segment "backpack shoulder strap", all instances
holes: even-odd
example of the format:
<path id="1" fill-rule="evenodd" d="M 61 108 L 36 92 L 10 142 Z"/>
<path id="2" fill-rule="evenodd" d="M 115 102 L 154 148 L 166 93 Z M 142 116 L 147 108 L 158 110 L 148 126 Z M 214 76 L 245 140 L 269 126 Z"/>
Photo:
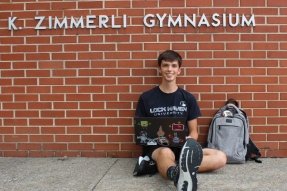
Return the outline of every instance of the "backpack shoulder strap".
<path id="1" fill-rule="evenodd" d="M 246 161 L 249 160 L 253 160 L 258 163 L 262 163 L 262 161 L 258 159 L 261 157 L 261 154 L 259 150 L 256 146 L 251 139 L 252 138 L 249 138 L 249 142 L 247 146 Z"/>

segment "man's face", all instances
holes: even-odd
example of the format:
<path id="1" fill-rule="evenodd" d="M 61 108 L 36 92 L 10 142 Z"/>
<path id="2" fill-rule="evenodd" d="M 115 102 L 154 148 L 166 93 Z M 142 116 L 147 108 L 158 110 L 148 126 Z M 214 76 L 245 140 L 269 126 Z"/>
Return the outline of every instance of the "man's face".
<path id="1" fill-rule="evenodd" d="M 160 70 L 160 72 L 164 80 L 169 82 L 177 80 L 176 79 L 177 75 L 179 75 L 181 71 L 181 67 L 180 69 L 178 61 L 164 61 L 164 59 L 161 63 Z"/>

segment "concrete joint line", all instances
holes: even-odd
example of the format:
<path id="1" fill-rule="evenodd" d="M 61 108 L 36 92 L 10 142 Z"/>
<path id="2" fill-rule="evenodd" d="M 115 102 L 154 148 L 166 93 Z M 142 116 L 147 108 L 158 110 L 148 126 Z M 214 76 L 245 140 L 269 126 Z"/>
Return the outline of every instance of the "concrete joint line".
<path id="1" fill-rule="evenodd" d="M 92 189 L 92 191 L 95 191 L 97 187 L 97 186 L 108 173 L 113 166 L 117 163 L 119 159 L 116 159 L 112 164 L 106 171 L 100 179 Z"/>

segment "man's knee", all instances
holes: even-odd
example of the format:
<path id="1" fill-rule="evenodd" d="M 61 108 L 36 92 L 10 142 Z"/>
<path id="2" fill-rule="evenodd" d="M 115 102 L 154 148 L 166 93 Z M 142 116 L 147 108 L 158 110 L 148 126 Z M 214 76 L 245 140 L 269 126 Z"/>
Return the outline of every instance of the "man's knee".
<path id="1" fill-rule="evenodd" d="M 224 152 L 217 150 L 208 148 L 203 150 L 204 152 L 203 160 L 199 169 L 200 172 L 205 172 L 217 170 L 225 166 L 227 161 L 227 158 Z"/>
<path id="2" fill-rule="evenodd" d="M 156 162 L 158 159 L 167 158 L 174 160 L 175 158 L 174 154 L 170 148 L 164 147 L 162 147 L 157 149 L 153 152 L 152 157 Z"/>
<path id="3" fill-rule="evenodd" d="M 227 157 L 225 153 L 221 151 L 218 150 L 216 154 L 218 161 L 218 168 L 220 168 L 226 165 L 227 159 Z"/>

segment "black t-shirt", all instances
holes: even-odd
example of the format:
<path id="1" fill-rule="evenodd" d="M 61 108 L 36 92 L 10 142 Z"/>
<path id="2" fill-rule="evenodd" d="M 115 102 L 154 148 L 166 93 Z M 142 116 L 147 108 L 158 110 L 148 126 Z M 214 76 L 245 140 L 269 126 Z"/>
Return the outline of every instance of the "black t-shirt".
<path id="1" fill-rule="evenodd" d="M 181 88 L 178 88 L 175 92 L 171 93 L 165 93 L 160 90 L 159 86 L 158 86 L 148 91 L 144 92 L 140 97 L 138 103 L 135 115 L 137 117 L 182 117 L 186 118 L 186 122 L 193 119 L 197 118 L 201 115 L 199 107 L 195 98 L 192 94 Z"/>
<path id="2" fill-rule="evenodd" d="M 150 90 L 145 92 L 140 96 L 136 110 L 135 116 L 138 117 L 183 117 L 186 119 L 185 128 L 186 135 L 190 134 L 189 133 L 189 129 L 187 127 L 187 121 L 194 119 L 201 116 L 200 109 L 194 96 L 190 93 L 186 91 L 179 87 L 175 92 L 171 93 L 166 93 L 162 92 L 158 86 L 154 88 Z M 143 146 L 143 156 L 147 155 L 151 157 L 154 150 L 160 146 Z M 172 149 L 175 154 L 176 159 L 179 159 L 180 148 L 174 147 Z"/>

